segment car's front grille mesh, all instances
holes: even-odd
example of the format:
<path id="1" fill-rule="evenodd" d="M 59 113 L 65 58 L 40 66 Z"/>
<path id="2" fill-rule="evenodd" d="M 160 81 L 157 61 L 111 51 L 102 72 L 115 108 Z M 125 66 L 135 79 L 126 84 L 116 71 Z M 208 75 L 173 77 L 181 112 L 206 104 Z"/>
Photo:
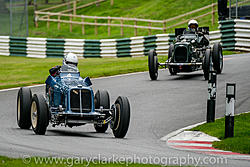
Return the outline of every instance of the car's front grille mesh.
<path id="1" fill-rule="evenodd" d="M 71 111 L 74 112 L 81 112 L 80 109 L 80 102 L 82 105 L 82 112 L 90 112 L 91 110 L 91 92 L 89 90 L 83 89 L 82 90 L 78 89 L 72 89 L 70 93 L 70 101 Z M 81 99 L 81 101 L 79 100 Z M 80 97 L 81 95 L 81 98 Z"/>
<path id="2" fill-rule="evenodd" d="M 181 63 L 186 62 L 188 61 L 188 59 L 187 51 L 186 47 L 177 47 L 175 50 L 174 55 L 175 57 L 174 58 L 175 62 L 183 62 Z"/>

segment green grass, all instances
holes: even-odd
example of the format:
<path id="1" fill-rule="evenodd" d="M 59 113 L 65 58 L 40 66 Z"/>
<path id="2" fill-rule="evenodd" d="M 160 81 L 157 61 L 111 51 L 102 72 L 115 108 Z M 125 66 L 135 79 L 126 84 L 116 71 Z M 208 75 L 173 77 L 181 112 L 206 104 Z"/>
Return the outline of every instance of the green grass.
<path id="1" fill-rule="evenodd" d="M 237 51 L 223 51 L 223 55 L 227 55 L 240 54 L 246 53 L 247 52 Z"/>
<path id="2" fill-rule="evenodd" d="M 160 20 L 166 19 L 186 13 L 199 8 L 203 7 L 212 3 L 212 0 L 208 1 L 198 0 L 194 1 L 178 0 L 136 0 L 127 0 L 125 4 L 123 0 L 114 0 L 114 6 L 110 6 L 110 1 L 102 2 L 98 7 L 94 5 L 78 10 L 77 14 L 87 15 L 94 16 L 112 16 L 125 17 L 140 18 Z M 69 32 L 69 24 L 61 24 L 61 28 L 58 32 L 57 27 L 57 23 L 50 23 L 50 27 L 51 28 L 47 29 L 46 22 L 39 22 L 39 27 L 35 28 L 33 20 L 33 7 L 29 7 L 29 36 L 38 37 L 61 38 L 73 38 L 94 39 L 115 38 L 119 38 L 130 37 L 134 36 L 134 28 L 124 28 L 124 36 L 120 35 L 120 27 L 111 27 L 111 36 L 108 36 L 107 27 L 98 27 L 98 35 L 95 35 L 93 26 L 86 26 L 86 35 L 82 35 L 80 25 L 73 25 L 73 32 Z M 216 24 L 212 25 L 211 20 L 212 16 L 211 15 L 198 19 L 199 25 L 202 26 L 209 26 L 211 30 L 215 30 L 219 27 L 217 22 L 218 18 L 217 12 L 215 15 L 215 23 Z M 204 11 L 196 13 L 180 19 L 177 19 L 166 24 L 169 26 L 179 22 L 211 11 L 211 8 Z M 143 36 L 148 34 L 148 30 L 144 29 L 138 29 L 138 35 Z M 152 34 L 158 34 L 164 32 L 157 30 L 152 30 Z M 167 33 L 173 33 L 175 28 L 170 28 L 172 29 L 167 29 Z M 134 24 L 134 21 L 128 21 L 123 24 Z M 185 23 L 177 27 L 187 27 L 187 23 Z M 152 26 L 159 26 L 159 23 L 153 23 Z M 143 25 L 147 25 L 147 23 L 139 23 L 137 24 Z M 50 5 L 42 5 L 42 8 L 47 7 Z M 119 22 L 112 20 L 112 23 L 119 23 Z M 98 20 L 101 22 L 106 22 L 103 20 Z M 90 21 L 86 19 L 85 21 Z M 214 8 L 217 10 L 217 7 Z"/>
<path id="3" fill-rule="evenodd" d="M 225 118 L 218 119 L 213 123 L 207 123 L 196 127 L 190 130 L 198 131 L 201 131 L 209 135 L 214 136 L 220 139 L 221 141 L 213 143 L 213 147 L 220 149 L 225 150 L 246 154 L 250 154 L 250 113 L 244 113 L 246 114 L 242 114 L 235 116 L 234 129 L 234 137 L 230 138 L 224 138 L 225 130 Z"/>
<path id="4" fill-rule="evenodd" d="M 48 70 L 52 67 L 56 65 L 62 65 L 62 58 L 54 58 L 40 59 L 36 58 L 16 57 L 0 56 L 0 89 L 38 84 L 45 83 L 46 78 L 49 74 Z M 147 62 L 147 56 L 144 57 L 138 57 L 130 58 L 132 57 L 122 58 L 96 58 L 80 59 L 78 67 L 81 73 L 81 76 L 84 77 L 88 76 L 92 78 L 128 73 L 143 71 L 148 71 Z M 168 57 L 159 57 L 160 61 L 164 61 Z"/>
<path id="5" fill-rule="evenodd" d="M 103 163 L 102 160 L 99 164 L 99 162 L 92 163 L 94 162 L 90 162 L 90 164 L 87 163 L 87 161 L 83 161 L 76 159 L 75 160 L 70 158 L 60 162 L 57 163 L 56 164 L 54 160 L 53 163 L 40 163 L 34 159 L 43 159 L 38 157 L 32 157 L 29 162 L 29 158 L 24 161 L 24 160 L 20 158 L 16 159 L 17 158 L 11 158 L 0 156 L 0 166 L 3 167 L 14 167 L 12 166 L 21 167 L 64 167 L 81 167 L 85 166 L 92 167 L 128 167 L 126 166 L 135 167 L 145 167 L 143 166 L 150 167 L 161 167 L 161 165 L 142 164 L 137 164 L 128 162 L 126 165 L 126 162 L 116 163 Z"/>
<path id="6" fill-rule="evenodd" d="M 62 65 L 62 58 L 51 58 L 43 59 L 22 57 L 8 56 L 0 56 L 0 89 L 32 85 L 37 84 L 41 84 L 45 82 L 46 78 L 49 74 L 48 70 L 52 67 L 56 65 Z M 112 58 L 95 58 L 79 59 L 79 64 L 78 66 L 82 77 L 88 76 L 92 78 L 122 74 L 135 72 L 148 71 L 147 58 L 146 56 L 142 57 Z M 159 56 L 159 61 L 164 62 L 167 58 L 167 56 Z M 223 51 L 223 54 L 234 54 L 240 52 Z"/>

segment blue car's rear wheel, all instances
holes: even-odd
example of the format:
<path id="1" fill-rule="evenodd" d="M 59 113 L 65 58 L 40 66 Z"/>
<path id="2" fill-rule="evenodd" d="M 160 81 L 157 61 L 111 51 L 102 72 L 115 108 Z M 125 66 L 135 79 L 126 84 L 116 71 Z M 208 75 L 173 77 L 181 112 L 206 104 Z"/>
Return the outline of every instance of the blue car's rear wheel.
<path id="1" fill-rule="evenodd" d="M 23 87 L 19 89 L 17 99 L 17 122 L 18 126 L 22 129 L 29 129 L 31 125 L 30 111 L 30 107 L 31 103 L 32 95 L 30 88 L 27 88 Z"/>
<path id="2" fill-rule="evenodd" d="M 95 95 L 95 109 L 100 109 L 101 105 L 103 108 L 104 109 L 110 109 L 110 100 L 109 93 L 105 90 L 98 90 Z M 96 132 L 101 133 L 105 133 L 108 128 L 108 123 L 106 124 L 94 124 L 94 129 L 95 127 Z"/>
<path id="3" fill-rule="evenodd" d="M 35 133 L 36 134 L 40 135 L 44 135 L 46 131 L 47 127 L 49 123 L 49 116 L 48 107 L 46 102 L 43 96 L 39 94 L 34 94 L 32 99 L 31 108 L 31 122 L 32 128 Z"/>
<path id="4" fill-rule="evenodd" d="M 130 105 L 128 100 L 127 97 L 125 97 L 119 96 L 116 101 L 115 104 L 115 108 L 114 113 L 115 111 L 112 122 L 112 127 L 113 133 L 116 138 L 124 138 L 128 130 L 130 119 Z"/>

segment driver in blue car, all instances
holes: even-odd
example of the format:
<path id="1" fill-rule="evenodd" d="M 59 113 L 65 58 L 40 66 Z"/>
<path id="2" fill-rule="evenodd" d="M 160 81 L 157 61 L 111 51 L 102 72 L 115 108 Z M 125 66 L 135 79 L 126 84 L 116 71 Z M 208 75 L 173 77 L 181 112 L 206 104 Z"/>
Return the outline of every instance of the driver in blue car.
<path id="1" fill-rule="evenodd" d="M 71 53 L 69 53 L 65 56 L 64 57 L 63 61 L 63 65 L 65 64 L 73 68 L 77 68 L 78 63 L 78 59 L 76 55 L 75 54 L 70 52 Z M 55 77 L 59 75 L 60 73 L 61 67 L 63 66 L 58 65 L 53 67 L 49 70 L 50 75 L 53 77 Z M 46 84 L 46 93 L 50 92 L 49 91 L 49 85 Z"/>
<path id="2" fill-rule="evenodd" d="M 69 53 L 65 56 L 63 60 L 63 65 L 64 63 L 66 64 L 73 67 L 77 68 L 78 63 L 78 59 L 76 55 L 75 54 L 70 52 L 71 53 Z M 58 65 L 53 67 L 49 70 L 50 75 L 54 77 L 58 76 L 60 72 L 61 67 L 62 66 Z"/>

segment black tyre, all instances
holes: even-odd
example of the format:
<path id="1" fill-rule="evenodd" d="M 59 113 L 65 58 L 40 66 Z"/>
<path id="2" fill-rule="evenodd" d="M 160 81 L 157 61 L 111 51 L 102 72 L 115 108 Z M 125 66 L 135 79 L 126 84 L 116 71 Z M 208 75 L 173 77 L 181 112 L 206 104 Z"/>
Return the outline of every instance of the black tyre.
<path id="1" fill-rule="evenodd" d="M 208 48 L 205 53 L 205 56 L 203 58 L 202 69 L 203 67 L 204 76 L 205 80 L 208 80 L 209 78 L 209 74 L 211 67 L 211 52 Z"/>
<path id="2" fill-rule="evenodd" d="M 170 44 L 168 52 L 168 61 L 172 56 L 172 54 L 174 49 L 174 45 L 172 44 Z"/>
<path id="3" fill-rule="evenodd" d="M 112 124 L 112 128 L 114 136 L 117 138 L 124 138 L 128 130 L 130 119 L 130 105 L 128 99 L 125 97 L 119 96 L 116 101 L 115 104 L 115 112 L 114 117 L 111 123 Z"/>
<path id="4" fill-rule="evenodd" d="M 95 108 L 99 110 L 102 105 L 103 109 L 110 109 L 110 100 L 109 93 L 105 90 L 98 90 L 95 95 Z M 108 124 L 94 124 L 94 129 L 95 127 L 96 132 L 101 133 L 105 133 L 108 128 Z"/>
<path id="5" fill-rule="evenodd" d="M 22 129 L 29 129 L 31 126 L 30 109 L 32 97 L 32 94 L 30 88 L 27 88 L 23 87 L 19 89 L 17 99 L 17 122 L 18 126 Z"/>
<path id="6" fill-rule="evenodd" d="M 157 55 L 155 51 L 156 50 L 150 50 L 149 53 L 148 58 L 148 62 L 149 72 L 151 80 L 157 80 L 158 74 L 158 60 Z"/>
<path id="7" fill-rule="evenodd" d="M 40 135 L 44 135 L 46 131 L 47 127 L 49 123 L 49 113 L 47 104 L 43 96 L 39 94 L 34 94 L 32 99 L 31 108 L 31 122 L 32 128 L 35 133 L 36 134 Z"/>
<path id="8" fill-rule="evenodd" d="M 216 43 L 213 45 L 212 58 L 213 64 L 213 68 L 216 70 L 217 74 L 221 74 L 223 67 L 223 59 L 222 48 L 220 43 Z"/>

